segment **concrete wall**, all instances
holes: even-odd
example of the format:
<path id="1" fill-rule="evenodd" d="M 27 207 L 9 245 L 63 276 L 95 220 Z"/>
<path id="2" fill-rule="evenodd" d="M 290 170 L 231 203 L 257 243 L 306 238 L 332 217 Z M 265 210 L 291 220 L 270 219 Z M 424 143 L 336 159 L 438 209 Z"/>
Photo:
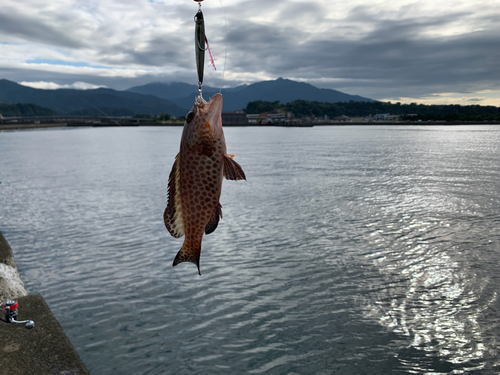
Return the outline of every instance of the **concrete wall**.
<path id="1" fill-rule="evenodd" d="M 2 233 L 0 231 L 0 303 L 2 303 L 9 299 L 17 299 L 28 294 L 21 279 L 16 266 L 12 250 Z"/>
<path id="2" fill-rule="evenodd" d="M 17 324 L 0 321 L 0 374 L 21 375 L 42 375 L 46 374 L 61 375 L 85 375 L 89 374 L 86 367 L 42 296 L 38 294 L 28 296 L 16 266 L 12 250 L 2 233 L 0 231 L 0 317 L 5 318 L 3 305 L 8 298 L 18 300 L 19 306 L 18 320 L 34 320 L 35 326 L 31 329 L 26 329 L 24 324 Z"/>

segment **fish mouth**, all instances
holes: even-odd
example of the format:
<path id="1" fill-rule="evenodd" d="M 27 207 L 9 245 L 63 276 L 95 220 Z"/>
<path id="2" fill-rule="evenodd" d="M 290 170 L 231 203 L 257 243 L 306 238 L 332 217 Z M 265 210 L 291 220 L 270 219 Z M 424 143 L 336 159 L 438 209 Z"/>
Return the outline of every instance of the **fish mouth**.
<path id="1" fill-rule="evenodd" d="M 214 94 L 216 95 L 213 95 L 208 103 L 210 108 L 210 111 L 221 112 L 222 110 L 223 99 L 222 94 L 218 93 Z"/>
<path id="2" fill-rule="evenodd" d="M 209 113 L 210 124 L 214 125 L 221 120 L 221 114 L 222 110 L 223 100 L 222 94 L 218 93 L 214 94 L 216 95 L 213 95 L 208 103 L 209 109 L 208 113 Z"/>

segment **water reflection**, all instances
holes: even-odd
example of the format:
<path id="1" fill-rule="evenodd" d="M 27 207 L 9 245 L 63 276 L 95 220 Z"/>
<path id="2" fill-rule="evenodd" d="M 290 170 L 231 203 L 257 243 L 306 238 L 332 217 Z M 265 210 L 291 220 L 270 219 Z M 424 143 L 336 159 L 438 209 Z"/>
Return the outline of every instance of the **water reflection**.
<path id="1" fill-rule="evenodd" d="M 400 353 L 400 359 L 405 369 L 416 373 L 436 371 L 458 373 L 474 370 L 491 370 L 495 364 L 485 358 L 497 355 L 497 343 L 489 331 L 492 327 L 484 323 L 488 309 L 497 309 L 499 301 L 491 270 L 481 259 L 487 254 L 498 260 L 492 239 L 498 238 L 494 222 L 488 216 L 488 202 L 481 199 L 479 195 L 472 198 L 471 186 L 477 184 L 477 166 L 484 170 L 492 167 L 491 161 L 464 151 L 471 148 L 471 140 L 460 135 L 452 137 L 442 134 L 441 147 L 416 153 L 407 152 L 407 157 L 399 160 L 391 165 L 390 176 L 402 176 L 388 182 L 386 189 L 376 182 L 367 188 L 371 211 L 376 213 L 377 220 L 369 224 L 371 233 L 366 237 L 375 251 L 366 255 L 379 270 L 386 282 L 386 287 L 376 292 L 377 297 L 367 306 L 366 315 L 378 319 L 380 323 L 392 331 L 410 338 L 409 349 Z M 429 144 L 416 145 L 417 149 L 428 148 Z M 399 172 L 412 167 L 413 173 Z M 421 360 L 422 356 L 440 361 Z M 415 154 L 420 160 L 415 164 Z"/>
<path id="2" fill-rule="evenodd" d="M 16 261 L 29 291 L 42 293 L 92 373 L 268 373 L 337 373 L 341 374 L 432 373 L 458 373 L 476 369 L 484 374 L 498 369 L 499 301 L 497 297 L 500 271 L 499 234 L 500 139 L 497 128 L 320 127 L 309 129 L 262 128 L 229 128 L 226 133 L 230 153 L 235 152 L 249 179 L 240 185 L 225 181 L 221 201 L 225 215 L 215 234 L 203 238 L 202 278 L 191 263 L 171 268 L 171 262 L 183 241 L 169 236 L 162 222 L 170 164 L 178 150 L 180 128 L 79 129 L 0 134 L 0 158 L 9 162 L 1 165 L 0 226 L 16 252 Z"/>

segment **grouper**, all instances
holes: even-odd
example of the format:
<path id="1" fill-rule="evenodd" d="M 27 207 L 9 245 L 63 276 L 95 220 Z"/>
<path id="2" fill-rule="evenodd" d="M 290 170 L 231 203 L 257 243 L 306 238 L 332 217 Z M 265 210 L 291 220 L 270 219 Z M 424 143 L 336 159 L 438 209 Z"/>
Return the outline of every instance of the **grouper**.
<path id="1" fill-rule="evenodd" d="M 222 207 L 219 201 L 221 193 L 223 177 L 230 180 L 241 180 L 246 178 L 241 166 L 233 159 L 234 155 L 227 154 L 221 116 L 223 99 L 221 94 L 217 93 L 207 103 L 200 94 L 196 99 L 191 111 L 186 115 L 180 146 L 180 151 L 177 155 L 169 177 L 168 188 L 168 203 L 164 213 L 164 220 L 166 227 L 172 236 L 177 238 L 185 236 L 184 242 L 173 262 L 173 266 L 183 262 L 190 262 L 195 263 L 201 276 L 200 261 L 201 245 L 203 234 L 210 234 L 217 228 L 219 221 L 222 216 Z"/>

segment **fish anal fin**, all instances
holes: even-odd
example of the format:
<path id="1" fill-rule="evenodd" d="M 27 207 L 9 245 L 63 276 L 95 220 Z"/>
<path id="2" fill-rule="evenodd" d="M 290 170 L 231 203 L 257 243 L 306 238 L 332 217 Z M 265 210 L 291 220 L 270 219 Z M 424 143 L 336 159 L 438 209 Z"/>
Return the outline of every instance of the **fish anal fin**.
<path id="1" fill-rule="evenodd" d="M 199 264 L 200 260 L 201 246 L 201 242 L 196 246 L 191 246 L 185 241 L 183 245 L 177 254 L 173 262 L 173 267 L 180 263 L 187 262 L 194 263 L 197 267 L 199 275 L 201 275 L 200 266 Z"/>
<path id="2" fill-rule="evenodd" d="M 169 177 L 168 188 L 168 201 L 167 206 L 164 212 L 164 222 L 166 227 L 172 236 L 178 238 L 184 235 L 184 225 L 181 206 L 180 181 L 180 154 L 177 155 Z"/>
<path id="3" fill-rule="evenodd" d="M 213 232 L 214 232 L 218 225 L 219 219 L 222 218 L 222 206 L 218 203 L 215 208 L 212 216 L 205 228 L 205 234 L 209 234 Z"/>
<path id="4" fill-rule="evenodd" d="M 229 180 L 246 180 L 246 177 L 244 172 L 241 167 L 237 162 L 233 160 L 234 155 L 225 154 L 223 159 L 224 161 L 224 177 Z"/>

